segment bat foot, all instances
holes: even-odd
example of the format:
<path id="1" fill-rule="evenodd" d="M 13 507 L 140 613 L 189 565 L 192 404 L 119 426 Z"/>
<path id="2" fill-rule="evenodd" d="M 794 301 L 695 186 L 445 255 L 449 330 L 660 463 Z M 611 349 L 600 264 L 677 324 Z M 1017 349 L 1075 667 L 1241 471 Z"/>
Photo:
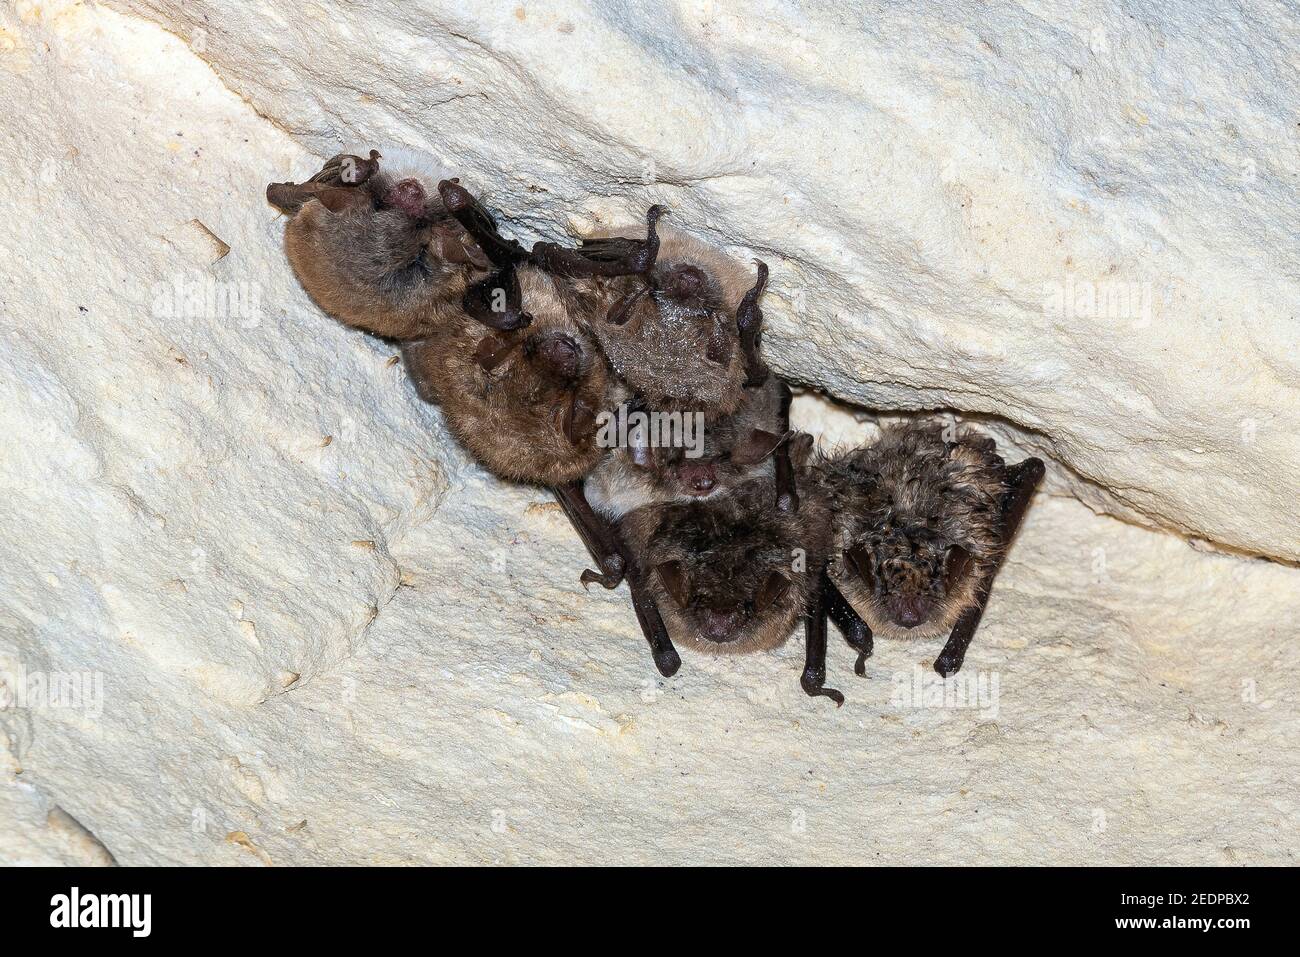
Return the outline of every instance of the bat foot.
<path id="1" fill-rule="evenodd" d="M 812 697 L 827 697 L 834 701 L 837 707 L 841 707 L 845 699 L 842 693 L 835 689 L 824 687 L 825 674 L 814 671 L 805 670 L 800 679 L 801 687 L 806 694 Z"/>
<path id="2" fill-rule="evenodd" d="M 378 160 L 382 156 L 377 150 L 371 149 L 369 153 L 369 159 L 363 159 L 356 156 L 348 155 L 341 158 L 339 166 L 339 180 L 346 185 L 361 185 L 371 178 L 378 169 Z"/>
<path id="3" fill-rule="evenodd" d="M 620 558 L 606 563 L 608 567 L 603 573 L 590 569 L 584 570 L 580 577 L 581 583 L 586 587 L 593 583 L 597 583 L 607 590 L 615 589 L 624 580 L 624 572 L 622 560 Z"/>
<path id="4" fill-rule="evenodd" d="M 933 668 L 941 676 L 946 678 L 958 672 L 962 666 L 964 658 L 942 653 L 936 658 Z"/>
<path id="5" fill-rule="evenodd" d="M 860 622 L 845 635 L 848 644 L 859 653 L 854 666 L 855 674 L 861 677 L 866 677 L 865 661 L 874 653 L 873 637 L 865 623 Z"/>
<path id="6" fill-rule="evenodd" d="M 653 653 L 656 669 L 665 677 L 671 677 L 677 673 L 681 664 L 681 659 L 675 648 L 670 647 Z"/>
<path id="7" fill-rule="evenodd" d="M 779 494 L 777 498 L 776 506 L 778 510 L 784 513 L 793 514 L 797 512 L 799 507 L 799 498 L 797 494 L 793 489 L 789 491 Z"/>
<path id="8" fill-rule="evenodd" d="M 860 677 L 866 677 L 865 661 L 869 654 L 869 652 L 860 652 L 855 664 L 854 669 L 855 674 Z"/>

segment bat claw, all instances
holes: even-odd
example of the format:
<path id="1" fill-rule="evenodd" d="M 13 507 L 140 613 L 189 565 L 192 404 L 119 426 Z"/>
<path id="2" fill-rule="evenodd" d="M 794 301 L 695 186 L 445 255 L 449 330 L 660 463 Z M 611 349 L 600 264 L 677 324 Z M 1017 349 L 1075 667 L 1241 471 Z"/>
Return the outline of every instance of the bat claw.
<path id="1" fill-rule="evenodd" d="M 590 569 L 584 570 L 579 579 L 585 588 L 589 588 L 590 583 L 599 583 L 604 589 L 611 590 L 618 587 L 624 577 L 622 558 L 617 558 L 605 561 L 606 571 L 600 572 Z"/>
<path id="2" fill-rule="evenodd" d="M 855 674 L 860 677 L 866 677 L 865 661 L 869 654 L 869 652 L 860 652 L 854 667 Z"/>
<path id="3" fill-rule="evenodd" d="M 842 706 L 845 699 L 842 693 L 836 689 L 824 687 L 819 683 L 814 684 L 805 678 L 801 683 L 801 685 L 806 694 L 812 697 L 825 697 L 829 698 L 836 703 L 837 708 Z"/>
<path id="4" fill-rule="evenodd" d="M 814 697 L 822 696 L 827 697 L 836 702 L 837 707 L 842 706 L 845 699 L 842 693 L 833 688 L 824 687 L 825 676 L 823 667 L 811 667 L 806 669 L 801 676 L 800 683 L 802 688 L 807 695 Z"/>

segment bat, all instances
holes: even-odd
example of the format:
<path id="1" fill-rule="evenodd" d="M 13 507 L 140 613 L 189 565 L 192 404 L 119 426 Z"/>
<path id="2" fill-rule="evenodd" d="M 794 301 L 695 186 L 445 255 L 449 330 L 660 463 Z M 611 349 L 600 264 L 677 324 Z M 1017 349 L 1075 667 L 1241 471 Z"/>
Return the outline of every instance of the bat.
<path id="1" fill-rule="evenodd" d="M 877 443 L 819 459 L 811 468 L 818 493 L 834 516 L 832 557 L 828 565 L 828 578 L 867 625 L 849 640 L 860 653 L 855 669 L 861 676 L 876 633 L 891 638 L 930 638 L 949 635 L 933 667 L 945 677 L 959 670 L 984 610 L 994 578 L 1046 469 L 1037 457 L 1008 466 L 997 453 L 993 439 L 966 428 L 948 432 L 939 425 L 910 423 L 886 427 Z"/>

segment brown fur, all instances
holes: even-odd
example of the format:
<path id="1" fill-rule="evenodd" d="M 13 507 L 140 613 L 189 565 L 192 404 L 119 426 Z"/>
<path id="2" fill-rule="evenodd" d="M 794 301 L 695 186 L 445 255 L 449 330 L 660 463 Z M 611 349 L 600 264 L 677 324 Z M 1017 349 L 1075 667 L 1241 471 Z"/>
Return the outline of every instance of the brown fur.
<path id="1" fill-rule="evenodd" d="M 708 653 L 739 654 L 771 649 L 784 642 L 804 614 L 825 565 L 830 539 L 830 516 L 817 500 L 806 500 L 796 516 L 775 509 L 775 485 L 771 477 L 760 477 L 741 484 L 725 496 L 694 502 L 651 505 L 628 514 L 618 525 L 637 558 L 647 587 L 655 599 L 673 639 Z M 705 636 L 710 624 L 710 609 L 734 616 L 730 640 L 723 643 Z M 789 586 L 768 608 L 759 611 L 759 598 L 773 573 L 784 578 Z M 671 562 L 679 562 L 684 591 L 675 596 L 656 569 Z M 796 568 L 799 549 L 804 557 Z"/>
<path id="2" fill-rule="evenodd" d="M 1007 490 L 1005 466 L 991 439 L 968 429 L 961 429 L 946 443 L 939 425 L 905 424 L 887 427 L 878 441 L 870 446 L 820 458 L 811 468 L 818 496 L 834 514 L 834 547 L 829 573 L 847 599 L 877 635 L 899 638 L 930 638 L 949 632 L 961 613 L 972 605 L 980 578 L 995 568 L 1001 552 L 1001 507 Z M 923 620 L 911 628 L 897 622 L 899 608 L 906 603 L 924 611 Z M 849 553 L 857 546 L 870 567 L 865 580 Z M 963 563 L 960 548 L 970 557 Z"/>
<path id="3" fill-rule="evenodd" d="M 267 196 L 312 190 L 317 198 L 307 198 L 287 225 L 285 235 L 286 253 L 303 287 L 323 310 L 349 326 L 399 341 L 429 336 L 439 327 L 462 319 L 461 302 L 468 286 L 488 276 L 486 259 L 458 222 L 447 213 L 438 196 L 437 183 L 420 178 L 427 198 L 420 216 L 384 203 L 398 175 L 381 169 L 361 185 L 316 184 L 325 170 L 302 188 L 274 183 Z"/>
<path id="4" fill-rule="evenodd" d="M 713 248 L 680 231 L 659 226 L 660 246 L 657 263 L 648 276 L 594 277 L 575 281 L 592 329 L 617 375 L 653 409 L 702 411 L 721 415 L 729 414 L 740 405 L 746 372 L 736 324 L 736 310 L 755 281 L 753 273 Z M 683 267 L 697 270 L 703 281 L 688 295 L 675 294 Z M 644 233 L 626 229 L 607 231 L 590 238 L 635 237 Z M 627 319 L 621 325 L 608 321 L 611 314 Z M 627 308 L 620 307 L 635 298 Z"/>
<path id="5" fill-rule="evenodd" d="M 422 397 L 441 406 L 454 436 L 487 468 L 505 479 L 550 485 L 560 484 L 584 477 L 607 451 L 597 445 L 595 417 L 612 402 L 615 388 L 594 342 L 571 317 L 572 295 L 563 282 L 532 267 L 521 267 L 518 272 L 524 308 L 534 319 L 528 327 L 508 332 L 495 332 L 466 318 L 438 327 L 431 335 L 403 347 L 407 367 Z M 579 353 L 573 377 L 557 377 L 540 357 L 540 346 L 557 337 L 568 337 Z M 487 350 L 501 355 L 500 364 L 488 371 L 477 360 Z M 565 419 L 576 398 L 577 404 L 572 420 L 576 443 L 566 436 Z"/>

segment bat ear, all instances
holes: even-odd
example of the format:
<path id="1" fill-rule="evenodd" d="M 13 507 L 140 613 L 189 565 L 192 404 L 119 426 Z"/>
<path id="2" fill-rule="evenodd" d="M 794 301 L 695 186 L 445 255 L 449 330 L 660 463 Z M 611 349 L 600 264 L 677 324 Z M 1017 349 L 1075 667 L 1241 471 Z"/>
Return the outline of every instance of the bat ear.
<path id="1" fill-rule="evenodd" d="M 351 188 L 343 187 L 326 187 L 321 189 L 315 194 L 315 198 L 332 213 L 339 213 L 365 205 L 370 205 L 370 198 L 368 193 Z"/>
<path id="2" fill-rule="evenodd" d="M 793 463 L 797 466 L 803 466 L 811 454 L 814 444 L 813 436 L 807 433 L 795 432 L 790 441 L 790 455 Z"/>
<path id="3" fill-rule="evenodd" d="M 655 567 L 655 571 L 663 587 L 680 607 L 685 607 L 688 603 L 690 595 L 688 579 L 682 562 L 674 560 L 661 563 Z"/>
<path id="4" fill-rule="evenodd" d="M 756 613 L 762 613 L 787 592 L 791 584 L 790 580 L 780 572 L 771 571 L 763 583 L 755 599 L 755 607 Z"/>
<path id="5" fill-rule="evenodd" d="M 969 551 L 960 545 L 953 545 L 948 548 L 944 560 L 944 576 L 945 588 L 949 593 L 957 586 L 968 571 L 972 561 L 972 557 Z"/>
<path id="6" fill-rule="evenodd" d="M 589 405 L 574 392 L 563 406 L 561 412 L 562 417 L 561 425 L 564 436 L 571 445 L 577 446 L 583 437 L 590 435 L 595 423 L 595 414 Z"/>
<path id="7" fill-rule="evenodd" d="M 485 336 L 479 343 L 475 351 L 475 359 L 480 368 L 485 372 L 491 373 L 507 359 L 512 351 L 519 346 L 519 340 L 515 337 L 502 333 Z"/>
<path id="8" fill-rule="evenodd" d="M 492 266 L 489 259 L 464 228 L 455 222 L 438 223 L 432 228 L 429 244 L 430 249 L 436 259 L 459 265 L 469 265 L 477 269 L 487 270 Z"/>
<path id="9" fill-rule="evenodd" d="M 724 329 L 716 325 L 710 337 L 705 356 L 706 360 L 717 365 L 725 365 L 730 361 L 732 352 L 732 343 Z"/>
<path id="10" fill-rule="evenodd" d="M 876 582 L 873 570 L 873 563 L 869 550 L 863 545 L 855 545 L 844 553 L 848 565 L 854 570 L 865 585 L 874 592 L 876 587 Z"/>
<path id="11" fill-rule="evenodd" d="M 755 428 L 736 444 L 731 453 L 731 460 L 738 465 L 750 465 L 759 463 L 775 452 L 782 442 L 791 437 L 795 433 L 789 432 L 778 434 Z"/>

